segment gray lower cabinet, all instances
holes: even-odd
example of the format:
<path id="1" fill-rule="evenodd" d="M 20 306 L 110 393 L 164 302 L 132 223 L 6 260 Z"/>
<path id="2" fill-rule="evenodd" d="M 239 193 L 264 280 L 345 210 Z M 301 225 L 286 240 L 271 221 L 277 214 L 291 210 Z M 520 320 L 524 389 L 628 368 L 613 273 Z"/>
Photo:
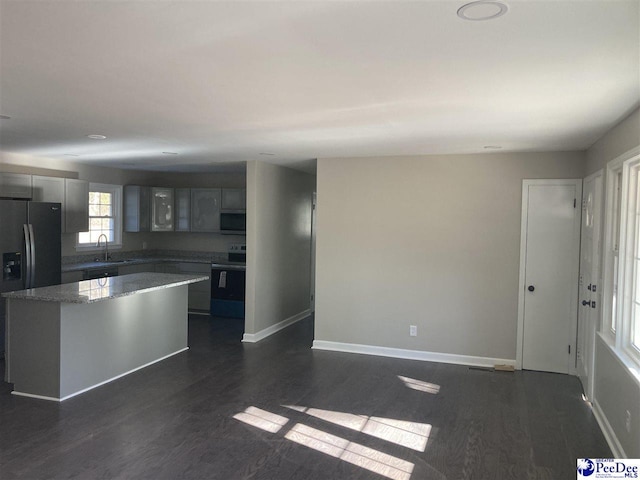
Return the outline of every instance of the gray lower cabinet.
<path id="1" fill-rule="evenodd" d="M 32 176 L 28 174 L 23 174 L 0 172 L 0 197 L 9 198 L 17 198 L 29 199 L 32 195 Z"/>
<path id="2" fill-rule="evenodd" d="M 221 189 L 217 188 L 193 188 L 191 191 L 191 232 L 220 232 L 220 223 Z"/>
<path id="3" fill-rule="evenodd" d="M 196 283 L 189 284 L 188 305 L 190 310 L 204 311 L 208 312 L 210 310 L 211 288 L 211 281 L 209 277 L 209 280 Z M 198 274 L 210 276 L 211 274 L 211 268 L 210 264 L 194 263 L 179 263 L 177 266 L 177 273 L 190 274 Z"/>
<path id="4" fill-rule="evenodd" d="M 151 263 L 142 263 L 144 264 L 124 265 L 119 267 L 118 272 L 119 276 L 137 273 L 151 272 L 155 272 L 155 264 Z"/>
<path id="5" fill-rule="evenodd" d="M 61 277 L 61 282 L 62 284 L 73 283 L 78 282 L 83 280 L 83 272 L 81 271 L 72 271 L 68 272 L 62 272 Z"/>
<path id="6" fill-rule="evenodd" d="M 179 266 L 175 263 L 171 263 L 167 262 L 168 263 L 162 263 L 156 264 L 155 271 L 159 273 L 180 273 L 178 267 Z"/>
<path id="7" fill-rule="evenodd" d="M 124 186 L 124 232 L 149 232 L 151 221 L 151 187 L 130 185 Z"/>

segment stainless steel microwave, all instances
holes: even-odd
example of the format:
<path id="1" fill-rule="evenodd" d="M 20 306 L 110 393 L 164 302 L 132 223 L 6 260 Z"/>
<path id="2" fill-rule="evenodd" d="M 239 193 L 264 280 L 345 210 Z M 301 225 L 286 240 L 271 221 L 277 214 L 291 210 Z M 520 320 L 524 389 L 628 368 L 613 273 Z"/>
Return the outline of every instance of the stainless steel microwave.
<path id="1" fill-rule="evenodd" d="M 222 210 L 220 214 L 220 227 L 221 233 L 232 234 L 246 234 L 246 210 Z"/>

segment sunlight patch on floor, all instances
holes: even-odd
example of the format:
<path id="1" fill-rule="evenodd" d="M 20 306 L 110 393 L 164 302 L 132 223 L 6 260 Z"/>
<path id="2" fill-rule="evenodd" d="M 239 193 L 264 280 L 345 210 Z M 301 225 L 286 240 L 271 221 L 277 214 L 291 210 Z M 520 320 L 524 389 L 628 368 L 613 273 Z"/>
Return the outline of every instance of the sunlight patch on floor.
<path id="1" fill-rule="evenodd" d="M 438 394 L 440 390 L 440 385 L 435 384 L 411 378 L 398 375 L 397 377 L 404 382 L 404 383 L 408 388 L 432 394 Z"/>
<path id="2" fill-rule="evenodd" d="M 292 409 L 340 426 L 353 430 L 418 451 L 424 452 L 431 432 L 431 425 L 427 424 L 386 418 L 361 415 L 306 407 L 283 405 L 284 407 Z"/>
<path id="3" fill-rule="evenodd" d="M 253 406 L 247 408 L 244 412 L 238 413 L 232 417 L 245 423 L 269 432 L 272 433 L 276 433 L 290 420 L 285 417 L 262 410 Z"/>
<path id="4" fill-rule="evenodd" d="M 347 440 L 343 438 L 297 423 L 284 437 L 297 443 L 342 460 L 394 480 L 409 480 L 414 467 L 413 463 L 398 458 Z"/>

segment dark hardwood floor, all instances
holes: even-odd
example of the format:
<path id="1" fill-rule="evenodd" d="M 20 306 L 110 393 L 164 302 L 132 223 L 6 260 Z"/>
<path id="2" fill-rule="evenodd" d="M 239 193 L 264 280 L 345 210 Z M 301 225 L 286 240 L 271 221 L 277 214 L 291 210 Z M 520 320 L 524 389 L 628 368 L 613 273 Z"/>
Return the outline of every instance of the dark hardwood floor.
<path id="1" fill-rule="evenodd" d="M 589 407 L 582 401 L 580 384 L 576 377 L 534 372 L 498 373 L 460 366 L 310 350 L 313 333 L 312 319 L 305 320 L 257 344 L 241 344 L 242 326 L 239 321 L 195 316 L 190 319 L 190 350 L 60 404 L 10 395 L 11 385 L 0 384 L 0 476 L 1 480 L 53 478 L 244 479 L 488 479 L 575 479 L 577 457 L 608 457 L 612 456 Z"/>

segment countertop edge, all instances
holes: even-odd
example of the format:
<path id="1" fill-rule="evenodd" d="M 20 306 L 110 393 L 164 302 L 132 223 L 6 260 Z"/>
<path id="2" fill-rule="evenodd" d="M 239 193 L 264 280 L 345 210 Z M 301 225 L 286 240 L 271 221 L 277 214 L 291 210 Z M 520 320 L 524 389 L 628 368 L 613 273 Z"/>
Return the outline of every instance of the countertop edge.
<path id="1" fill-rule="evenodd" d="M 8 299 L 15 299 L 31 301 L 39 301 L 55 303 L 78 304 L 88 304 L 115 299 L 142 293 L 146 293 L 158 290 L 186 285 L 208 280 L 209 276 L 205 275 L 170 274 L 150 274 L 157 275 L 177 277 L 183 277 L 178 280 L 168 281 L 159 285 L 152 285 L 129 290 L 116 292 L 102 298 L 93 298 L 85 297 L 81 295 L 65 297 L 60 293 L 56 296 L 53 292 L 41 291 L 53 288 L 51 287 L 46 287 L 2 293 L 1 296 Z M 86 280 L 53 287 L 64 287 L 68 288 L 84 282 L 97 282 L 103 279 L 97 280 Z M 110 279 L 122 279 L 145 274 L 132 274 L 116 277 L 110 277 Z"/>

